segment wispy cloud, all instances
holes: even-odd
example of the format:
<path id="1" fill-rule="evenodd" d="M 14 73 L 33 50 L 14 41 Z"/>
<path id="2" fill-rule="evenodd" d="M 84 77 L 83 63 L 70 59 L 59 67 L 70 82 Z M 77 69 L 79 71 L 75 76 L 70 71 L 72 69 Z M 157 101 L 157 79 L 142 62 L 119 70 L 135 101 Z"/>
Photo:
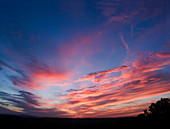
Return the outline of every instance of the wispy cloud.
<path id="1" fill-rule="evenodd" d="M 157 15 L 162 11 L 164 6 L 166 2 L 165 0 L 161 1 L 156 1 L 156 2 L 152 0 L 150 1 L 125 1 L 121 0 L 117 1 L 113 0 L 108 0 L 110 1 L 99 1 L 97 5 L 97 9 L 101 10 L 102 15 L 106 17 L 108 17 L 108 19 L 107 23 L 109 24 L 115 22 L 121 22 L 128 23 L 133 21 L 135 19 L 133 18 L 143 18 L 143 20 L 144 20 L 150 17 Z M 136 20 L 135 22 L 139 22 L 139 20 L 137 19 Z M 147 14 L 148 12 L 148 16 Z M 161 6 L 158 6 L 159 5 Z"/>
<path id="2" fill-rule="evenodd" d="M 107 70 L 94 73 L 89 74 L 84 77 L 77 80 L 74 82 L 85 81 L 91 79 L 101 80 L 99 79 L 102 78 L 103 78 L 107 76 L 106 74 L 112 73 L 113 72 L 117 72 L 127 69 L 131 68 L 128 66 L 122 65 L 124 66 L 122 66 L 112 69 Z"/>
<path id="3" fill-rule="evenodd" d="M 169 43 L 166 36 L 167 8 L 167 0 L 112 0 L 88 1 L 88 2 L 76 0 L 68 7 L 68 3 L 63 1 L 58 3 L 54 2 L 47 2 L 49 6 L 41 16 L 40 11 L 46 4 L 42 2 L 42 6 L 33 2 L 30 6 L 35 5 L 35 14 L 30 10 L 25 10 L 21 11 L 26 4 L 18 8 L 12 5 L 10 9 L 2 7 L 3 14 L 0 26 L 0 86 L 0 108 L 0 112 L 27 114 L 40 116 L 71 117 L 77 116 L 86 117 L 103 117 L 135 115 L 144 109 L 143 107 L 149 105 L 139 102 L 146 100 L 150 97 L 155 98 L 154 96 L 170 94 L 170 75 L 169 71 L 170 57 L 170 52 L 168 51 Z M 57 14 L 53 6 L 57 4 L 62 6 L 57 9 Z M 167 51 L 155 52 L 161 48 Z M 4 1 L 2 5 L 12 4 Z M 29 19 L 29 21 L 23 22 L 23 19 Z M 122 62 L 125 58 L 127 62 Z M 41 24 L 37 23 L 41 20 Z M 154 51 L 148 53 L 150 50 Z"/>
<path id="4" fill-rule="evenodd" d="M 142 56 L 129 64 L 131 66 L 125 66 L 125 65 L 112 69 L 89 74 L 82 79 L 94 84 L 93 86 L 88 85 L 81 88 L 73 89 L 68 89 L 62 96 L 58 96 L 58 100 L 63 102 L 56 104 L 54 100 L 47 99 L 44 101 L 41 100 L 44 99 L 32 93 L 27 91 L 18 91 L 18 94 L 11 94 L 3 92 L 0 93 L 1 100 L 3 100 L 0 104 L 2 108 L 6 108 L 10 111 L 22 113 L 27 114 L 31 114 L 39 116 L 53 116 L 54 114 L 58 116 L 65 117 L 83 116 L 84 117 L 99 117 L 124 116 L 135 115 L 143 110 L 144 106 L 140 105 L 133 105 L 132 103 L 139 100 L 146 99 L 150 97 L 156 96 L 168 93 L 170 93 L 170 83 L 169 79 L 170 75 L 160 70 L 165 68 L 169 63 L 170 65 L 169 57 L 160 57 L 158 53 L 150 53 L 147 55 Z M 47 73 L 42 75 L 49 79 L 53 74 L 50 71 L 50 77 L 48 75 L 48 70 Z M 41 77 L 38 73 L 42 70 L 34 72 L 36 76 Z M 97 82 L 93 81 L 98 79 L 101 80 Z M 127 103 L 130 103 L 128 109 L 127 108 Z M 54 73 L 55 79 L 56 77 Z M 23 83 L 26 85 L 27 83 Z"/>
<path id="5" fill-rule="evenodd" d="M 4 101 L 0 103 L 0 108 L 0 113 L 5 113 L 1 111 L 6 111 L 5 112 L 6 114 L 10 114 L 25 115 L 39 116 L 54 117 L 69 117 L 65 111 L 62 111 L 56 108 L 49 108 L 51 109 L 45 108 L 40 107 L 44 105 L 44 104 L 39 101 L 41 98 L 30 92 L 26 91 L 19 91 L 19 94 L 11 94 L 4 92 L 0 92 L 0 98 Z"/>
<path id="6" fill-rule="evenodd" d="M 96 114 L 94 113 L 101 112 L 98 110 L 107 108 L 109 106 L 110 108 L 113 106 L 122 104 L 142 99 L 167 93 L 170 93 L 169 83 L 170 85 L 169 79 L 170 75 L 169 74 L 160 72 L 159 70 L 164 68 L 166 65 L 170 64 L 169 60 L 164 58 L 161 58 L 155 54 L 150 55 L 149 53 L 149 55 L 142 57 L 134 62 L 132 62 L 132 67 L 127 69 L 124 71 L 122 70 L 120 75 L 118 76 L 112 76 L 110 75 L 105 83 L 98 83 L 94 88 L 88 89 L 83 89 L 70 92 L 67 96 L 63 96 L 64 98 L 68 98 L 68 102 L 64 104 L 61 105 L 61 107 L 68 107 L 68 109 L 73 110 L 79 114 L 85 114 L 90 117 L 91 115 L 87 115 L 89 111 L 90 112 L 94 112 L 92 114 Z M 142 107 L 135 107 L 139 110 L 135 110 L 128 112 L 132 114 L 133 114 L 137 113 L 142 110 Z M 102 112 L 108 116 L 110 115 L 106 113 L 115 110 L 113 110 L 108 108 L 107 112 L 102 111 Z M 127 112 L 123 109 L 122 113 L 112 114 L 119 116 L 123 115 L 123 112 Z M 88 74 L 94 78 L 97 74 L 96 72 L 95 74 Z M 102 74 L 102 72 L 98 72 L 98 74 L 101 74 Z M 77 112 L 77 108 L 81 109 Z M 92 82 L 94 81 L 92 80 L 88 80 Z M 105 117 L 101 115 L 100 117 Z M 106 71 L 103 73 L 107 73 Z"/>
<path id="7" fill-rule="evenodd" d="M 62 82 L 65 80 L 69 80 L 71 78 L 72 74 L 71 70 L 59 68 L 52 66 L 41 61 L 34 57 L 31 57 L 31 59 L 27 57 L 27 62 L 15 61 L 12 63 L 16 65 L 9 64 L 3 61 L 0 61 L 0 67 L 2 67 L 1 70 L 3 70 L 3 66 L 4 67 L 8 68 L 11 72 L 13 74 L 6 75 L 11 82 L 16 86 L 22 89 L 27 89 L 34 90 L 41 89 L 41 90 L 49 88 L 51 86 L 62 86 L 66 85 L 66 82 Z M 16 67 L 13 67 L 14 66 Z"/>
<path id="8" fill-rule="evenodd" d="M 129 47 L 127 43 L 124 39 L 124 37 L 121 32 L 120 34 L 119 32 L 120 38 L 126 49 L 128 53 L 130 52 Z"/>
<path id="9" fill-rule="evenodd" d="M 2 67 L 6 67 L 13 71 L 15 71 L 15 69 L 11 66 L 5 62 L 1 60 L 0 61 L 0 66 Z"/>
<path id="10" fill-rule="evenodd" d="M 51 86 L 55 86 L 55 85 L 59 86 L 59 84 L 63 85 L 63 83 L 60 83 L 64 80 L 68 80 L 70 78 L 71 74 L 71 72 L 66 70 L 62 70 L 51 67 L 46 66 L 39 63 L 34 66 L 30 64 L 24 69 L 28 71 L 26 73 L 26 71 L 21 74 L 19 75 L 21 76 L 15 75 L 9 76 L 9 77 L 12 81 L 15 86 L 22 88 L 31 89 L 33 90 L 40 89 L 42 90 L 50 87 Z"/>
<path id="11" fill-rule="evenodd" d="M 99 40 L 102 35 L 103 35 L 104 31 L 98 31 L 100 32 L 95 32 L 85 35 L 78 34 L 72 39 L 71 40 L 64 43 L 60 45 L 57 49 L 57 53 L 59 56 L 59 60 L 62 64 L 63 65 L 69 67 L 73 67 L 73 66 L 77 68 L 80 67 L 87 67 L 91 66 L 91 65 L 88 60 L 90 57 L 97 53 L 101 51 L 100 43 Z"/>

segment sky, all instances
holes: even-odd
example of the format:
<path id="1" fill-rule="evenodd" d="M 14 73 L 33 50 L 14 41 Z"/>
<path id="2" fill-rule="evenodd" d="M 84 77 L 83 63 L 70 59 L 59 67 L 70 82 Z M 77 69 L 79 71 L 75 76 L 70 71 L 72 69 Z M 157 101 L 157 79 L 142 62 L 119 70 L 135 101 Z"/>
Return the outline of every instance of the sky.
<path id="1" fill-rule="evenodd" d="M 159 98 L 170 98 L 170 92 L 170 28 L 168 23 L 170 23 L 169 8 L 169 4 L 168 0 L 70 0 L 1 0 L 0 3 L 0 114 L 21 115 L 44 117 L 73 118 L 102 118 L 136 116 L 149 106 L 152 102 L 156 102 Z"/>

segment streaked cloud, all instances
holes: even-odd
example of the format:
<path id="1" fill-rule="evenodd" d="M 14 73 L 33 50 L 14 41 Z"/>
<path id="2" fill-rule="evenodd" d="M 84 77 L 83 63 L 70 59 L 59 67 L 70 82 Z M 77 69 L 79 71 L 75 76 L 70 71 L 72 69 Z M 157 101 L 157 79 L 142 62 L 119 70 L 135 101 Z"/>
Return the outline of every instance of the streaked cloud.
<path id="1" fill-rule="evenodd" d="M 75 82 L 84 81 L 94 78 L 92 79 L 95 79 L 95 82 L 97 82 L 102 78 L 106 77 L 108 75 L 105 75 L 113 72 L 118 72 L 122 70 L 128 69 L 131 67 L 127 66 L 124 65 L 113 69 L 111 69 L 107 70 L 94 73 L 89 74 L 82 78 L 80 78 L 80 79 L 75 81 Z"/>
<path id="2" fill-rule="evenodd" d="M 170 80 L 169 65 L 170 63 L 169 42 L 167 38 L 167 10 L 167 0 L 125 0 L 102 0 L 98 1 L 88 0 L 74 0 L 70 5 L 66 0 L 59 1 L 41 2 L 40 0 L 25 2 L 10 1 L 0 1 L 1 6 L 0 11 L 2 13 L 0 23 L 0 113 L 19 114 L 33 115 L 46 117 L 113 117 L 132 116 L 136 115 L 149 105 L 149 103 L 161 97 L 165 97 L 170 95 Z"/>
<path id="3" fill-rule="evenodd" d="M 84 80 L 91 82 L 96 85 L 92 86 L 87 85 L 83 88 L 75 89 L 68 89 L 65 95 L 58 96 L 60 100 L 64 100 L 61 104 L 53 103 L 56 100 L 52 100 L 40 101 L 44 98 L 39 97 L 34 94 L 30 92 L 24 91 L 18 91 L 19 94 L 17 95 L 1 92 L 1 106 L 15 112 L 28 113 L 38 115 L 42 115 L 49 116 L 53 113 L 60 115 L 63 117 L 73 117 L 77 116 L 88 117 L 110 117 L 113 115 L 118 117 L 119 116 L 134 115 L 138 113 L 143 110 L 144 106 L 133 106 L 133 109 L 129 104 L 129 109 L 132 109 L 127 111 L 127 106 L 123 107 L 120 105 L 126 105 L 126 103 L 132 103 L 135 101 L 146 99 L 150 97 L 156 96 L 164 94 L 170 93 L 169 80 L 170 75 L 167 73 L 159 71 L 165 68 L 166 65 L 170 64 L 168 56 L 163 58 L 157 55 L 159 53 L 149 53 L 148 55 L 142 56 L 133 62 L 131 62 L 130 66 L 123 65 L 119 67 L 112 69 L 98 72 L 89 74 L 84 77 Z M 43 72 L 47 71 L 43 77 L 50 79 L 53 74 L 46 70 Z M 105 81 L 97 81 L 97 83 L 93 80 L 97 80 L 97 79 Z M 74 81 L 72 84 L 79 83 Z M 102 114 L 96 116 L 98 113 Z M 54 79 L 56 76 L 54 73 Z M 36 75 L 39 77 L 42 75 Z M 34 83 L 30 81 L 30 84 Z M 28 83 L 24 83 L 25 86 Z M 116 76 L 115 74 L 119 72 Z M 39 73 L 38 71 L 35 73 Z M 11 103 L 11 105 L 8 104 Z"/>
<path id="4" fill-rule="evenodd" d="M 81 113 L 79 114 L 86 114 L 86 112 L 93 112 L 97 113 L 97 111 L 95 110 L 103 109 L 103 110 L 107 108 L 107 106 L 116 105 L 120 105 L 125 103 L 147 98 L 153 96 L 155 96 L 163 94 L 170 93 L 169 83 L 170 85 L 169 79 L 170 75 L 169 74 L 160 72 L 159 70 L 164 68 L 166 65 L 170 64 L 169 60 L 167 59 L 163 59 L 156 55 L 157 54 L 153 55 L 148 54 L 148 55 L 140 58 L 133 62 L 132 63 L 132 67 L 125 70 L 120 72 L 122 73 L 118 76 L 113 76 L 109 75 L 108 74 L 109 78 L 103 85 L 102 83 L 98 83 L 95 87 L 90 89 L 90 90 L 83 89 L 79 90 L 73 90 L 64 98 L 69 98 L 67 103 L 60 106 L 70 108 L 70 110 L 75 110 L 75 112 L 78 106 L 81 110 L 81 106 L 83 108 Z M 94 78 L 97 74 L 97 73 L 94 74 L 90 74 L 86 76 L 92 75 Z M 99 74 L 103 74 L 103 72 L 97 72 Z M 110 71 L 106 71 L 105 70 L 104 74 Z M 134 112 L 131 114 L 135 114 L 135 109 Z M 91 81 L 93 80 L 89 80 L 87 81 Z M 86 105 L 85 107 L 83 106 Z"/>

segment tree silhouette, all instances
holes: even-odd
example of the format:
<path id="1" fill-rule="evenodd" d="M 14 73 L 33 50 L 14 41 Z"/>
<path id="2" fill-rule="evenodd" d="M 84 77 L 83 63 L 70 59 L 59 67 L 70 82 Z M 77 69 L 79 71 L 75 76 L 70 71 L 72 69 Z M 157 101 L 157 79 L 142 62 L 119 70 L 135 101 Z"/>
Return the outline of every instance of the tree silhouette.
<path id="1" fill-rule="evenodd" d="M 147 109 L 143 110 L 144 112 L 144 114 L 139 114 L 138 117 L 149 117 L 160 118 L 164 117 L 165 118 L 170 117 L 170 99 L 168 98 L 162 98 L 155 103 L 151 103 L 151 106 L 150 104 L 148 111 Z"/>

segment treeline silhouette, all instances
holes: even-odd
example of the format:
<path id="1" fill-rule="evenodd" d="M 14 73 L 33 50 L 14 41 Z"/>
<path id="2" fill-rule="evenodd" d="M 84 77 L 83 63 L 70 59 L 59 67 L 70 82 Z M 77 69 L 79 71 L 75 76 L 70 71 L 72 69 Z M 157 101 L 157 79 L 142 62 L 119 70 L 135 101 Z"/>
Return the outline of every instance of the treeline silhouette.
<path id="1" fill-rule="evenodd" d="M 150 118 L 154 119 L 152 118 L 159 119 L 157 118 L 161 119 L 165 119 L 170 118 L 170 99 L 168 98 L 162 98 L 155 103 L 151 103 L 151 104 L 148 109 L 143 110 L 144 112 L 143 114 L 139 114 L 138 117 L 143 118 Z"/>
<path id="2" fill-rule="evenodd" d="M 27 128 L 48 129 L 71 129 L 69 128 L 78 129 L 113 129 L 136 128 L 150 129 L 155 128 L 165 128 L 169 127 L 170 113 L 170 99 L 168 98 L 161 98 L 161 99 L 156 102 L 157 103 L 153 103 L 148 107 L 149 108 L 144 110 L 144 113 L 138 115 L 138 117 L 133 117 L 113 118 L 83 118 L 79 119 L 61 118 L 40 118 L 25 116 L 18 116 L 0 115 L 0 123 L 2 128 L 17 128 L 22 129 Z"/>

